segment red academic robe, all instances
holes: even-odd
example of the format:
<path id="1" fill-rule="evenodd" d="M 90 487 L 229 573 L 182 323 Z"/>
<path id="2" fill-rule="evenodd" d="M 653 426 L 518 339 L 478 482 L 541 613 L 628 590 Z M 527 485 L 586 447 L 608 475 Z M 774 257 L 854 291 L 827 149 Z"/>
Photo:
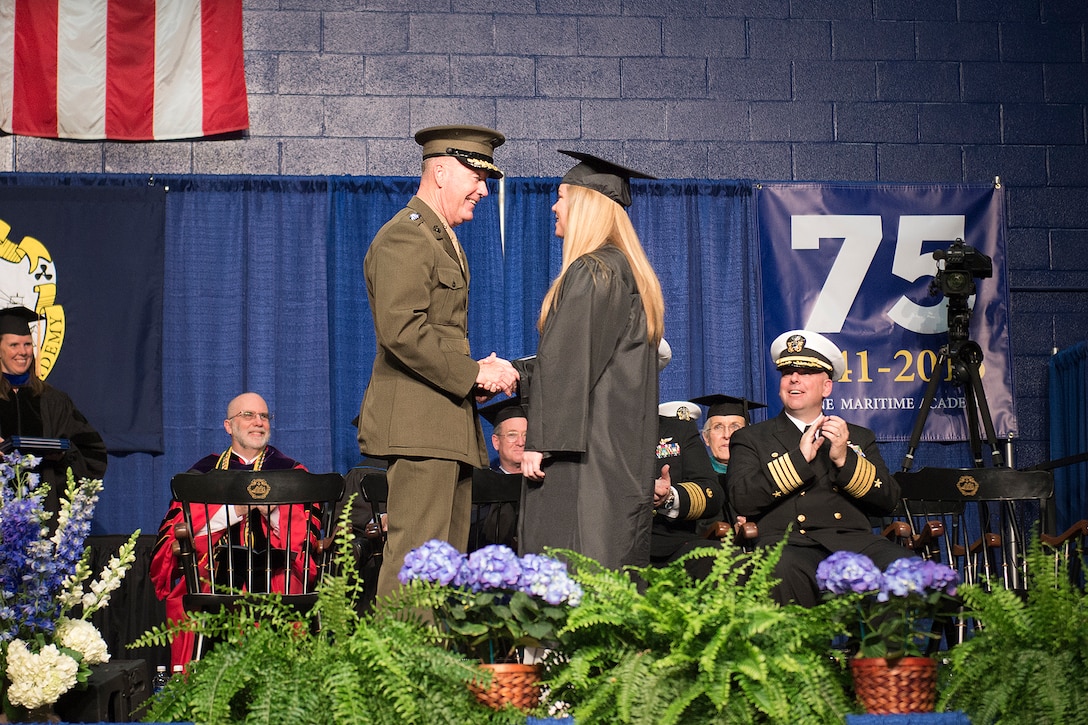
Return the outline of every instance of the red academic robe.
<path id="1" fill-rule="evenodd" d="M 173 549 L 175 524 L 184 521 L 181 504 L 173 500 L 160 526 L 150 566 L 150 573 L 157 597 L 161 600 L 165 599 L 167 619 L 173 622 L 183 622 L 187 616 L 182 602 L 186 587 Z M 301 506 L 279 506 L 279 527 L 269 532 L 266 521 L 262 518 L 264 532 L 273 546 L 283 546 L 282 532 L 288 531 L 285 516 L 291 516 L 291 550 L 298 550 L 307 535 L 313 536 L 320 524 Z M 185 666 L 191 659 L 196 638 L 192 633 L 184 632 L 174 637 L 171 644 L 171 664 Z M 261 470 L 305 469 L 302 464 L 284 455 L 269 445 Z M 194 538 L 194 548 L 199 564 L 199 575 L 203 581 L 207 579 L 208 537 L 197 534 Z M 214 469 L 219 458 L 219 454 L 212 454 L 197 462 L 189 471 L 203 473 Z M 292 591 L 301 588 L 304 573 L 300 561 L 295 561 L 290 572 Z M 201 532 L 207 523 L 207 516 L 200 506 L 192 510 L 194 531 Z M 250 470 L 253 466 L 245 464 L 232 451 L 228 466 L 229 470 Z M 285 572 L 279 572 L 272 578 L 272 590 L 281 593 L 285 590 Z M 211 539 L 212 546 L 231 530 L 237 525 L 214 532 Z M 316 575 L 316 562 L 311 559 L 308 579 Z M 223 507 L 210 507 L 207 513 L 213 517 Z"/>

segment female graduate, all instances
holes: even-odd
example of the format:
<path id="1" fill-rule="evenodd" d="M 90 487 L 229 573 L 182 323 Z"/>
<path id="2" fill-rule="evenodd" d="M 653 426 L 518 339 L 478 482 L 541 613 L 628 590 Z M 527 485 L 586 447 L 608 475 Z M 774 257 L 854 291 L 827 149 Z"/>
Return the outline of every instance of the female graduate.
<path id="1" fill-rule="evenodd" d="M 545 547 L 567 548 L 584 554 L 611 568 L 649 564 L 654 478 L 651 452 L 657 443 L 658 370 L 656 352 L 663 333 L 664 304 L 660 285 L 625 210 L 631 203 L 629 178 L 654 178 L 587 154 L 560 151 L 580 161 L 562 178 L 554 207 L 557 236 L 563 239 L 562 269 L 545 296 L 538 325 L 541 336 L 536 357 L 522 364 L 522 397 L 528 399 L 528 431 L 522 467 L 524 478 L 519 542 L 522 552 L 539 552 Z"/>

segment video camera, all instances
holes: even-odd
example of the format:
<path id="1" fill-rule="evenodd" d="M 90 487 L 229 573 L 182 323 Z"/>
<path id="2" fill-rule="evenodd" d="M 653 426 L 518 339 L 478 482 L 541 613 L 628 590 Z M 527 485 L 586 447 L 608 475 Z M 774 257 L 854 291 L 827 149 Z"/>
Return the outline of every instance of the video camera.
<path id="1" fill-rule="evenodd" d="M 950 354 L 953 359 L 957 359 L 964 343 L 969 340 L 969 327 L 971 312 L 967 299 L 976 292 L 975 278 L 988 278 L 992 276 L 992 260 L 988 256 L 965 244 L 962 239 L 956 239 L 947 250 L 935 250 L 932 256 L 939 262 L 943 261 L 943 265 L 938 264 L 938 270 L 930 285 L 930 294 L 943 293 L 948 301 L 947 316 Z"/>
<path id="2" fill-rule="evenodd" d="M 947 250 L 937 250 L 932 253 L 933 258 L 939 262 L 943 260 L 943 266 L 938 265 L 938 271 L 930 285 L 930 292 L 934 295 L 938 291 L 949 297 L 959 296 L 965 298 L 976 292 L 974 278 L 988 278 L 992 276 L 992 262 L 991 258 L 968 245 L 961 239 L 956 239 Z"/>

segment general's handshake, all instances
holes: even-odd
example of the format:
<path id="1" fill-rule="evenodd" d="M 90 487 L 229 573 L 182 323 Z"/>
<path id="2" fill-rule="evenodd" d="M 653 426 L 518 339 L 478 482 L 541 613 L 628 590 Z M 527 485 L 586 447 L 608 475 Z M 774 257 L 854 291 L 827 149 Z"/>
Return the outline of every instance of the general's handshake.
<path id="1" fill-rule="evenodd" d="M 508 360 L 498 358 L 494 352 L 487 357 L 478 361 L 480 367 L 476 382 L 476 397 L 478 402 L 483 402 L 500 392 L 510 395 L 516 394 L 519 374 Z"/>

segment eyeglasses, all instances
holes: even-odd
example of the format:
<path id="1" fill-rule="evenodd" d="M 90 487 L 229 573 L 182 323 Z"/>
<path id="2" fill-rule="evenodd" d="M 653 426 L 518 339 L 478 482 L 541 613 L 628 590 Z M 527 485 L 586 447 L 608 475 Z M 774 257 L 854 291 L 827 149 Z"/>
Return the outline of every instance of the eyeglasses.
<path id="1" fill-rule="evenodd" d="M 718 423 L 708 428 L 710 432 L 720 435 L 727 432 L 731 434 L 744 427 L 744 424 L 734 423 L 726 424 L 722 423 Z"/>
<path id="2" fill-rule="evenodd" d="M 251 421 L 258 417 L 267 423 L 273 419 L 273 414 L 267 412 L 241 411 L 230 417 L 227 419 L 230 420 L 236 418 L 241 418 L 246 421 Z"/>
<path id="3" fill-rule="evenodd" d="M 527 433 L 525 432 L 510 431 L 505 433 L 500 436 L 510 443 L 514 443 L 520 440 L 524 441 L 527 437 Z"/>

